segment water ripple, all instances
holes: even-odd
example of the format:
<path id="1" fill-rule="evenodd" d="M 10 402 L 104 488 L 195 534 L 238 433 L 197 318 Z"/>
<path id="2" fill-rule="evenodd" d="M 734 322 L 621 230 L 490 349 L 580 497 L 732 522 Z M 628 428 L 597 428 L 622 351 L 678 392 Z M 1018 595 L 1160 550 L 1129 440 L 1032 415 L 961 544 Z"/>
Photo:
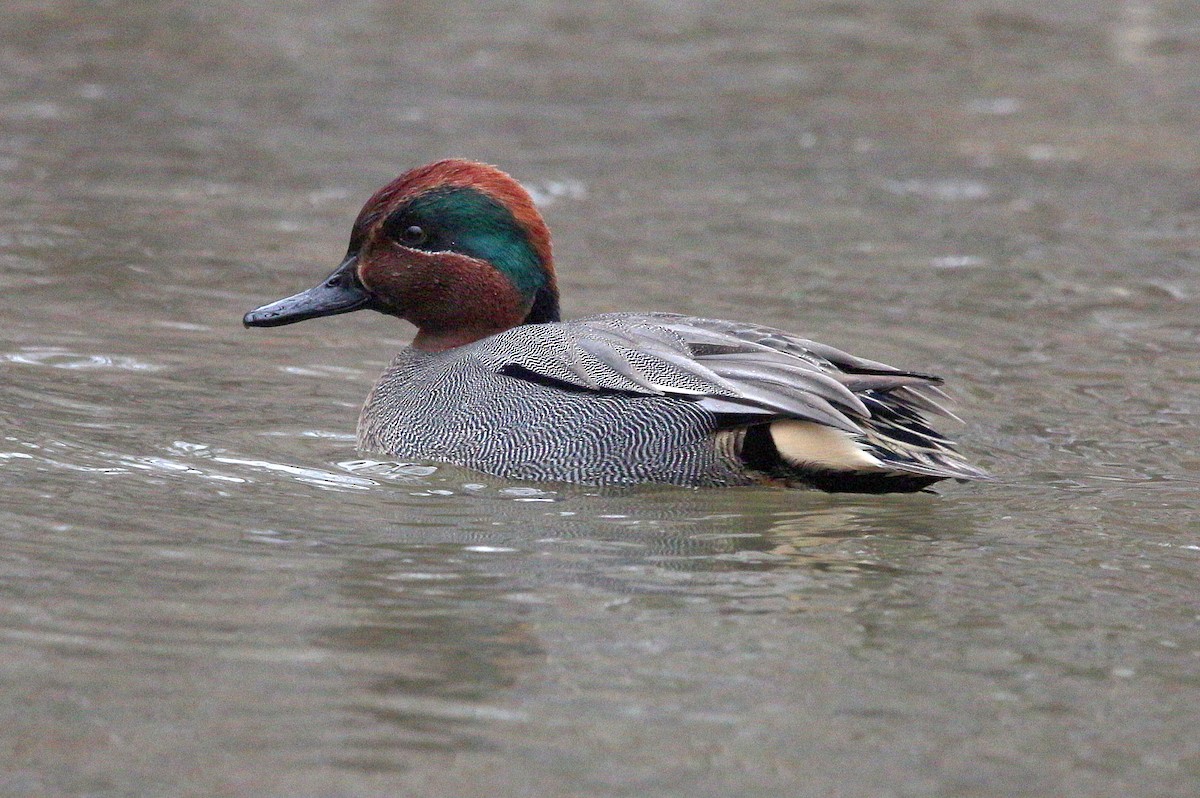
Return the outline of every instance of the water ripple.
<path id="1" fill-rule="evenodd" d="M 249 467 L 253 469 L 282 473 L 295 477 L 298 481 L 324 488 L 344 488 L 364 490 L 380 484 L 376 481 L 337 473 L 316 468 L 295 466 L 263 460 L 218 456 L 211 459 L 216 462 Z"/>
<path id="2" fill-rule="evenodd" d="M 161 371 L 164 367 L 138 360 L 132 357 L 107 354 L 83 354 L 56 348 L 38 348 L 0 354 L 0 360 L 22 365 L 28 365 L 77 370 L 98 369 L 111 369 L 148 372 Z"/>

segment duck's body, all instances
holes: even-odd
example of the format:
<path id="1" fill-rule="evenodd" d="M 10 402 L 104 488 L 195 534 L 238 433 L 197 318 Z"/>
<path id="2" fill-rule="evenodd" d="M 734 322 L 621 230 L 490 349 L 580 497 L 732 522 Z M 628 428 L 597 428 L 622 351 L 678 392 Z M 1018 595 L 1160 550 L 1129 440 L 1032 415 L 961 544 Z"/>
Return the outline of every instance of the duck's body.
<path id="1" fill-rule="evenodd" d="M 411 459 L 449 462 L 509 478 L 596 484 L 662 483 L 694 486 L 743 485 L 769 481 L 866 492 L 916 490 L 948 476 L 967 478 L 980 475 L 953 455 L 948 443 L 919 420 L 919 411 L 938 407 L 917 391 L 931 388 L 935 379 L 888 369 L 768 328 L 665 314 L 608 314 L 566 322 L 524 325 L 467 345 L 432 353 L 406 347 L 386 370 L 365 402 L 358 428 L 360 449 Z"/>
<path id="2" fill-rule="evenodd" d="M 917 491 L 939 480 L 984 478 L 926 423 L 924 415 L 953 416 L 936 402 L 938 378 L 899 370 L 767 327 L 668 314 L 611 314 L 560 322 L 548 234 L 527 193 L 498 169 L 463 161 L 443 161 L 404 175 L 371 198 L 358 218 L 346 262 L 321 286 L 246 314 L 247 326 L 270 326 L 367 307 L 411 319 L 421 328 L 413 346 L 402 350 L 371 391 L 358 422 L 359 448 L 405 459 L 451 463 L 507 478 L 562 481 L 588 485 L 654 483 L 695 486 L 767 483 L 869 493 Z"/>

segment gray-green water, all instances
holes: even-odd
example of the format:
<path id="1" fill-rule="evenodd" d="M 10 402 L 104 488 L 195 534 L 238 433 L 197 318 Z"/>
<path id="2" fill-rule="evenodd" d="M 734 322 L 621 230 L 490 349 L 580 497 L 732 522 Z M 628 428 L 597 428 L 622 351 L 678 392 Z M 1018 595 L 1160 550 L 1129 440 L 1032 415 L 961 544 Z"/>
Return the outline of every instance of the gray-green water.
<path id="1" fill-rule="evenodd" d="M 0 795 L 25 796 L 1180 796 L 1200 793 L 1200 579 L 1197 313 L 1200 261 L 1200 8 L 1193 2 L 504 3 L 7 2 L 0 21 Z M 448 154 L 497 162 L 536 190 L 555 235 L 566 313 L 660 309 L 772 323 L 878 360 L 946 375 L 959 401 L 964 449 L 1000 481 L 945 489 L 940 497 L 840 497 L 768 490 L 586 492 L 364 460 L 352 450 L 358 403 L 410 329 L 371 313 L 266 331 L 241 329 L 245 310 L 315 283 L 337 264 L 360 202 L 399 171 Z"/>

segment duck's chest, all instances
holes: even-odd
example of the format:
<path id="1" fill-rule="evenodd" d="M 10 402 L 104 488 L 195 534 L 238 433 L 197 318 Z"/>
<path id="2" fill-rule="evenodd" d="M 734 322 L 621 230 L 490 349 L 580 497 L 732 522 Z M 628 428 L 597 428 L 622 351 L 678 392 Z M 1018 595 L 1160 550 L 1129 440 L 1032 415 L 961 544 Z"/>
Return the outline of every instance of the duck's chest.
<path id="1" fill-rule="evenodd" d="M 713 418 L 693 404 L 666 397 L 600 393 L 583 390 L 569 390 L 503 375 L 478 363 L 402 353 L 385 372 L 369 396 L 358 422 L 359 448 L 403 458 L 453 463 L 510 478 L 568 481 L 589 484 L 651 482 L 683 484 L 730 484 L 742 481 L 714 446 Z"/>

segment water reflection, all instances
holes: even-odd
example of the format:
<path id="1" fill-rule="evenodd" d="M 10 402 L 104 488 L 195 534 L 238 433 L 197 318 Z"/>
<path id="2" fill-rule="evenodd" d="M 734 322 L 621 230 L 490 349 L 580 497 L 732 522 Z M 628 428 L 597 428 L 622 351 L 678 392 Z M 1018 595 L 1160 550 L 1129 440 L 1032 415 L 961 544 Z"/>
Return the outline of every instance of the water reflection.
<path id="1" fill-rule="evenodd" d="M 355 608 L 353 624 L 323 627 L 312 637 L 312 645 L 333 655 L 354 679 L 348 700 L 340 706 L 346 728 L 345 753 L 336 760 L 343 766 L 371 770 L 397 767 L 405 759 L 390 754 L 408 750 L 465 751 L 491 747 L 482 729 L 522 717 L 522 713 L 490 706 L 490 698 L 536 671 L 545 655 L 535 635 L 521 619 L 522 605 L 505 601 L 497 592 L 499 577 L 463 558 L 461 546 L 398 545 L 379 547 L 366 559 L 355 559 L 336 577 L 342 599 Z"/>
<path id="2" fill-rule="evenodd" d="M 507 698 L 513 692 L 535 689 L 551 657 L 561 657 L 562 640 L 545 641 L 547 614 L 569 595 L 586 601 L 582 614 L 651 619 L 707 606 L 724 615 L 779 613 L 843 614 L 860 607 L 866 596 L 892 594 L 894 583 L 922 573 L 932 538 L 969 538 L 973 526 L 958 507 L 934 497 L 905 497 L 895 502 L 846 502 L 819 495 L 750 490 L 717 493 L 651 488 L 598 493 L 565 485 L 556 489 L 483 483 L 478 474 L 451 468 L 431 469 L 417 477 L 405 465 L 374 462 L 368 470 L 356 461 L 354 471 L 403 476 L 369 490 L 392 522 L 375 528 L 358 528 L 335 545 L 344 564 L 333 577 L 341 603 L 354 620 L 320 627 L 310 638 L 313 647 L 333 654 L 351 688 L 338 708 L 345 730 L 345 751 L 334 759 L 340 766 L 368 772 L 404 768 L 411 752 L 505 750 L 506 727 L 525 729 L 537 720 Z M 279 537 L 296 541 L 312 534 L 295 532 Z M 913 513 L 913 499 L 923 504 L 921 513 Z"/>

